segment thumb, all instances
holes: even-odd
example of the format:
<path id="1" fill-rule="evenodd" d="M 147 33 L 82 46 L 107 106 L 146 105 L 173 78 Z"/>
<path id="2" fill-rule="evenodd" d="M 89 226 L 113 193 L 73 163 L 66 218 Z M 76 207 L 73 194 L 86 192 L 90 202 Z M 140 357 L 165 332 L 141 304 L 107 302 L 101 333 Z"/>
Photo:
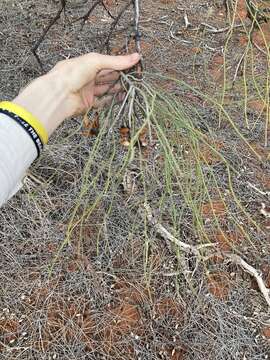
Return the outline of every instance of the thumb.
<path id="1" fill-rule="evenodd" d="M 127 55 L 113 56 L 97 54 L 93 54 L 91 55 L 95 57 L 96 68 L 98 72 L 99 71 L 104 69 L 122 71 L 120 70 L 125 70 L 134 66 L 140 59 L 140 55 L 137 53 L 133 53 L 135 54 Z M 93 62 L 93 58 L 92 56 L 92 60 Z"/>
<path id="2" fill-rule="evenodd" d="M 67 78 L 69 84 L 72 91 L 76 91 L 80 89 L 88 83 L 95 80 L 96 74 L 101 70 L 116 70 L 121 71 L 130 68 L 136 64 L 140 59 L 140 55 L 136 53 L 130 55 L 118 56 L 114 56 L 104 55 L 96 53 L 90 53 L 73 59 L 63 61 L 56 65 L 53 70 L 57 68 L 62 70 Z"/>

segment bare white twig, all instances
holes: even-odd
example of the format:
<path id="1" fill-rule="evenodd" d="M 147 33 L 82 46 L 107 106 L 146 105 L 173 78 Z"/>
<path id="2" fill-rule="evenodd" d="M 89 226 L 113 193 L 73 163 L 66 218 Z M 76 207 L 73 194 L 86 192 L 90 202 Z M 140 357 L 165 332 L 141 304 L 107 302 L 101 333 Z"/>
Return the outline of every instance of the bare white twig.
<path id="1" fill-rule="evenodd" d="M 180 38 L 176 36 L 173 30 L 174 21 L 172 21 L 172 22 L 169 29 L 170 34 L 171 38 L 175 39 L 176 40 L 181 41 L 183 43 L 190 44 L 193 42 L 185 40 Z"/>
<path id="2" fill-rule="evenodd" d="M 185 27 L 186 29 L 191 26 L 191 24 L 188 19 L 187 13 L 184 14 Z"/>
<path id="3" fill-rule="evenodd" d="M 249 182 L 247 183 L 248 187 L 249 187 L 253 189 L 259 193 L 260 194 L 266 196 L 270 196 L 270 191 L 263 192 L 263 191 L 259 189 L 254 185 Z"/>
<path id="4" fill-rule="evenodd" d="M 222 46 L 215 48 L 208 46 L 210 45 L 204 44 L 203 46 L 207 49 L 214 52 L 221 51 L 223 54 L 224 48 L 223 46 Z"/>
<path id="5" fill-rule="evenodd" d="M 171 234 L 164 226 L 157 222 L 154 216 L 150 207 L 146 202 L 144 205 L 145 212 L 146 210 L 147 219 L 149 223 L 153 225 L 158 234 L 162 236 L 164 239 L 168 240 L 173 243 L 180 247 L 183 251 L 199 256 L 200 254 L 199 250 L 203 248 L 209 247 L 213 247 L 213 244 L 203 244 L 198 246 L 194 246 L 181 241 Z"/>
<path id="6" fill-rule="evenodd" d="M 226 254 L 226 257 L 232 262 L 242 267 L 244 271 L 248 272 L 252 277 L 254 277 L 262 294 L 267 302 L 268 306 L 270 306 L 270 304 L 269 289 L 266 287 L 262 278 L 258 271 L 252 266 L 250 265 L 238 255 L 234 254 Z"/>
<path id="7" fill-rule="evenodd" d="M 232 27 L 230 26 L 229 26 L 222 28 L 218 29 L 211 25 L 206 23 L 201 23 L 200 25 L 205 27 L 208 28 L 207 31 L 208 32 L 215 34 L 216 34 L 228 31 L 232 29 L 241 27 L 244 25 L 240 24 L 236 25 Z"/>
<path id="8" fill-rule="evenodd" d="M 196 257 L 201 257 L 200 253 L 200 249 L 203 247 L 210 246 L 212 247 L 216 244 L 208 244 L 199 246 L 195 246 L 187 244 L 181 241 L 171 234 L 164 226 L 157 222 L 153 215 L 152 211 L 149 205 L 145 202 L 144 207 L 149 223 L 152 224 L 159 235 L 180 247 L 184 251 L 188 253 L 193 253 Z M 222 254 L 231 262 L 235 264 L 240 266 L 253 277 L 254 277 L 259 287 L 259 288 L 267 303 L 269 307 L 270 304 L 269 290 L 264 283 L 263 279 L 259 273 L 255 268 L 250 265 L 238 255 L 229 253 Z"/>

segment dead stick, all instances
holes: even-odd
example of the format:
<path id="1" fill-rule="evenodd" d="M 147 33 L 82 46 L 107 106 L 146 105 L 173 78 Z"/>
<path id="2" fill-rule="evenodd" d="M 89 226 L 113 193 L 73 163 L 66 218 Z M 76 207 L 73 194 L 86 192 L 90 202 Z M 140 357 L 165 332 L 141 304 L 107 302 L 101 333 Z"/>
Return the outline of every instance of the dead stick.
<path id="1" fill-rule="evenodd" d="M 104 1 L 101 1 L 101 3 L 104 9 L 112 19 L 115 19 L 115 16 L 113 15 L 112 14 L 105 4 L 104 5 Z"/>
<path id="2" fill-rule="evenodd" d="M 140 55 L 141 53 L 141 34 L 139 30 L 140 12 L 140 7 L 139 0 L 133 0 L 135 16 L 135 38 L 136 50 Z M 136 66 L 138 77 L 141 78 L 143 69 L 142 59 L 141 58 L 139 62 Z"/>
<path id="3" fill-rule="evenodd" d="M 61 7 L 58 11 L 56 15 L 50 22 L 46 28 L 44 30 L 41 36 L 36 42 L 34 46 L 33 46 L 31 50 L 38 62 L 43 72 L 43 69 L 44 71 L 42 63 L 38 55 L 37 56 L 37 51 L 40 45 L 43 41 L 45 37 L 51 28 L 57 21 L 60 18 L 61 14 L 65 8 L 66 4 L 66 0 L 61 0 Z"/>
<path id="4" fill-rule="evenodd" d="M 203 248 L 211 246 L 212 248 L 214 244 L 207 244 L 201 245 L 197 247 L 186 243 L 181 241 L 171 234 L 164 226 L 157 222 L 154 216 L 150 207 L 146 202 L 144 205 L 144 209 L 145 209 L 148 222 L 154 227 L 158 234 L 162 236 L 164 239 L 168 240 L 178 246 L 184 251 L 190 253 L 192 253 L 197 256 L 200 255 L 199 250 Z"/>
<path id="5" fill-rule="evenodd" d="M 102 3 L 102 0 L 98 0 L 94 2 L 94 3 L 88 11 L 82 16 L 75 20 L 74 21 L 73 23 L 75 23 L 81 20 L 83 20 L 83 24 L 82 27 L 96 7 L 101 3 Z"/>
<path id="6" fill-rule="evenodd" d="M 150 206 L 145 202 L 144 207 L 146 214 L 147 218 L 150 224 L 153 225 L 158 234 L 166 240 L 168 240 L 173 243 L 180 247 L 184 252 L 192 253 L 196 256 L 200 256 L 200 249 L 204 248 L 208 246 L 215 246 L 212 244 L 207 244 L 199 246 L 195 246 L 187 244 L 181 241 L 175 237 L 159 223 L 157 222 L 152 213 Z M 254 267 L 250 265 L 238 255 L 234 254 L 226 253 L 222 255 L 224 255 L 231 262 L 240 266 L 253 277 L 254 277 L 263 296 L 269 307 L 270 307 L 270 303 L 269 290 L 264 283 L 263 279 L 259 273 Z"/>
<path id="7" fill-rule="evenodd" d="M 226 257 L 232 262 L 240 266 L 253 277 L 254 277 L 262 294 L 267 302 L 268 306 L 270 306 L 270 304 L 269 289 L 266 287 L 262 278 L 256 269 L 250 265 L 238 255 L 234 254 L 226 254 Z"/>
<path id="8" fill-rule="evenodd" d="M 105 47 L 107 49 L 107 53 L 109 53 L 109 47 L 110 39 L 114 30 L 119 22 L 121 18 L 127 9 L 130 7 L 131 3 L 132 2 L 128 2 L 120 11 L 118 15 L 115 18 L 112 24 L 111 25 L 109 33 L 101 50 L 102 51 L 103 51 Z"/>
<path id="9" fill-rule="evenodd" d="M 136 49 L 138 52 L 139 54 L 141 51 L 140 35 L 139 28 L 140 10 L 139 4 L 139 0 L 133 0 L 134 4 L 135 16 L 135 35 Z"/>

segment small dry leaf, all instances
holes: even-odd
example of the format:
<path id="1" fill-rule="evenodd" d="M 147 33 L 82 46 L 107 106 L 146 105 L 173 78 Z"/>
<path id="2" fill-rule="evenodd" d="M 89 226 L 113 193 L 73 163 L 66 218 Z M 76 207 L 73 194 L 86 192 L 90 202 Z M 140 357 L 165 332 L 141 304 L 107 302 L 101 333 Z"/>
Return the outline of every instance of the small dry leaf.
<path id="1" fill-rule="evenodd" d="M 83 124 L 85 129 L 82 133 L 82 135 L 88 137 L 93 136 L 97 136 L 98 134 L 100 125 L 99 124 L 99 117 L 98 113 L 96 113 L 93 119 L 89 119 L 87 115 L 85 116 L 83 120 Z"/>
<path id="2" fill-rule="evenodd" d="M 121 127 L 119 131 L 120 133 L 120 144 L 126 147 L 128 147 L 130 144 L 130 129 L 127 127 Z"/>
<path id="3" fill-rule="evenodd" d="M 148 136 L 148 132 L 146 127 L 144 127 L 142 131 L 140 133 L 139 138 L 140 144 L 142 147 L 146 147 L 148 145 L 148 141 L 147 136 Z"/>

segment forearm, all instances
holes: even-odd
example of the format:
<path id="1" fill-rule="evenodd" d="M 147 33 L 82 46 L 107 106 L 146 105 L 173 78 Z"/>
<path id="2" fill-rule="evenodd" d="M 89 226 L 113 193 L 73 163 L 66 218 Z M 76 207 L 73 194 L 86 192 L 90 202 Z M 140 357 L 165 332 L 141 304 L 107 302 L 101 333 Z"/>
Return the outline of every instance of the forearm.
<path id="1" fill-rule="evenodd" d="M 32 140 L 22 127 L 9 117 L 3 114 L 0 114 L 0 189 L 0 206 L 8 200 L 20 187 L 20 182 L 28 168 L 37 156 L 37 150 Z"/>
<path id="2" fill-rule="evenodd" d="M 49 136 L 53 133 L 58 126 L 62 123 L 64 119 L 70 116 L 67 99 L 67 91 L 66 91 L 63 83 L 57 73 L 49 73 L 36 79 L 23 90 L 13 101 L 15 103 L 23 107 L 35 116 L 44 126 Z"/>
<path id="3" fill-rule="evenodd" d="M 0 206 L 10 198 L 20 187 L 19 185 L 28 168 L 38 155 L 35 144 L 29 135 L 22 126 L 17 123 L 14 119 L 4 114 L 0 114 Z M 59 80 L 55 74 L 48 74 L 35 80 L 22 91 L 12 102 L 22 107 L 36 117 L 44 127 L 49 137 L 56 128 L 60 125 L 64 118 L 69 117 L 66 99 L 66 95 L 63 84 Z"/>
<path id="4" fill-rule="evenodd" d="M 114 83 L 119 77 L 119 72 L 133 67 L 141 59 L 138 54 L 122 56 L 107 56 L 94 53 L 90 53 L 77 58 L 61 61 L 47 74 L 38 78 L 31 83 L 11 102 L 2 102 L 0 108 L 0 193 L 0 205 L 8 199 L 15 191 L 16 185 L 23 177 L 27 169 L 39 154 L 49 137 L 64 120 L 76 114 L 80 114 L 93 107 L 99 108 L 100 106 L 113 101 L 116 92 L 120 90 Z M 106 102 L 99 100 L 104 96 Z"/>

